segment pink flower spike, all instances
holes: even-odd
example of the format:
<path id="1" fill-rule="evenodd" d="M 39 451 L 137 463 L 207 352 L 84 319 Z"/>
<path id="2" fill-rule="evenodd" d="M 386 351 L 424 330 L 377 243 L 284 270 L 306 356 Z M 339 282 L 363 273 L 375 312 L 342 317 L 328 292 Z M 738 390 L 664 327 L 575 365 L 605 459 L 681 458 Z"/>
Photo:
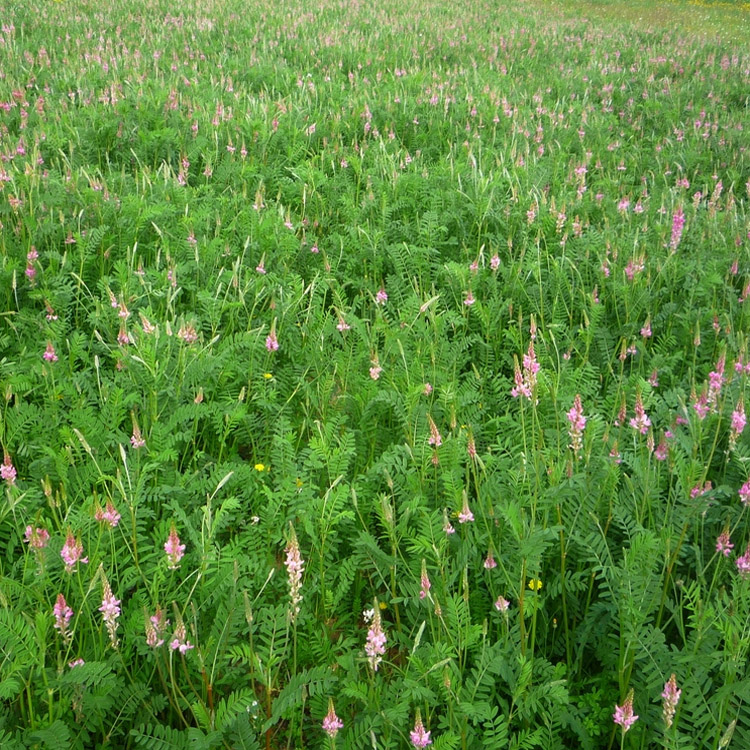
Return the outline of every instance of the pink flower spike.
<path id="1" fill-rule="evenodd" d="M 180 539 L 175 526 L 172 522 L 167 542 L 163 546 L 168 559 L 168 565 L 169 569 L 174 570 L 178 568 L 180 561 L 184 555 L 185 549 L 185 545 L 180 543 Z"/>
<path id="2" fill-rule="evenodd" d="M 738 493 L 740 497 L 742 503 L 746 506 L 750 505 L 750 480 L 748 480 L 740 488 Z"/>
<path id="3" fill-rule="evenodd" d="M 423 558 L 420 580 L 420 585 L 421 587 L 419 595 L 419 599 L 425 599 L 429 595 L 429 591 L 431 588 L 431 583 L 427 573 L 426 562 Z"/>
<path id="4" fill-rule="evenodd" d="M 121 516 L 111 501 L 109 499 L 106 504 L 106 509 L 98 507 L 95 513 L 95 519 L 100 522 L 105 522 L 109 524 L 109 526 L 113 528 L 117 526 L 121 518 Z"/>
<path id="5" fill-rule="evenodd" d="M 381 287 L 376 294 L 375 301 L 377 305 L 384 305 L 388 300 L 388 295 L 383 287 Z"/>
<path id="6" fill-rule="evenodd" d="M 34 528 L 30 525 L 25 528 L 25 541 L 29 544 L 31 549 L 40 550 L 44 548 L 48 545 L 50 534 L 43 528 Z"/>
<path id="7" fill-rule="evenodd" d="M 494 605 L 497 610 L 502 613 L 506 613 L 509 609 L 510 603 L 508 600 L 501 596 L 495 601 Z"/>
<path id="8" fill-rule="evenodd" d="M 72 573 L 74 566 L 79 562 L 84 563 L 88 563 L 88 558 L 82 557 L 83 551 L 83 547 L 80 539 L 73 536 L 72 531 L 68 531 L 65 543 L 60 554 L 65 564 L 66 573 Z"/>
<path id="9" fill-rule="evenodd" d="M 17 473 L 9 454 L 5 452 L 3 464 L 0 467 L 0 479 L 4 480 L 10 486 L 14 485 L 17 477 Z"/>
<path id="10" fill-rule="evenodd" d="M 302 597 L 300 592 L 302 583 L 302 576 L 304 569 L 304 561 L 301 557 L 299 544 L 294 530 L 290 522 L 290 540 L 285 549 L 286 557 L 284 564 L 287 569 L 290 595 L 290 618 L 293 623 L 300 611 L 300 604 Z"/>
<path id="11" fill-rule="evenodd" d="M 178 617 L 178 622 L 173 635 L 173 638 L 169 645 L 171 650 L 176 651 L 178 650 L 183 656 L 190 650 L 194 648 L 194 645 L 188 640 L 185 626 L 182 617 Z"/>
<path id="12" fill-rule="evenodd" d="M 67 642 L 71 635 L 67 630 L 70 620 L 73 615 L 73 611 L 68 605 L 62 593 L 57 596 L 56 602 L 53 608 L 53 613 L 55 617 L 55 621 L 54 628 L 59 630 L 63 639 Z"/>
<path id="13" fill-rule="evenodd" d="M 120 601 L 115 598 L 113 594 L 108 581 L 102 571 L 102 586 L 103 590 L 102 599 L 102 604 L 98 610 L 103 613 L 103 620 L 107 628 L 111 643 L 113 648 L 117 648 L 118 640 L 116 636 L 117 624 L 117 620 L 120 615 Z"/>
<path id="14" fill-rule="evenodd" d="M 723 555 L 725 557 L 729 557 L 734 546 L 735 545 L 731 542 L 728 525 L 718 537 L 716 541 L 716 552 Z"/>
<path id="15" fill-rule="evenodd" d="M 619 724 L 622 728 L 623 734 L 627 732 L 639 717 L 633 713 L 633 701 L 634 691 L 631 689 L 625 701 L 621 707 L 616 705 L 613 717 L 614 723 Z"/>
<path id="16" fill-rule="evenodd" d="M 468 522 L 472 522 L 475 520 L 472 512 L 469 507 L 468 502 L 468 497 L 466 491 L 464 491 L 463 496 L 463 502 L 462 509 L 459 513 L 458 516 L 459 523 L 463 524 Z"/>
<path id="17" fill-rule="evenodd" d="M 669 680 L 665 685 L 661 696 L 663 699 L 663 717 L 666 727 L 671 728 L 677 705 L 680 699 L 681 694 L 681 690 L 677 687 L 675 674 L 672 674 Z"/>
<path id="18" fill-rule="evenodd" d="M 329 697 L 328 712 L 322 723 L 323 730 L 333 739 L 335 737 L 339 730 L 343 728 L 343 723 L 336 714 L 332 698 Z"/>
<path id="19" fill-rule="evenodd" d="M 422 748 L 426 747 L 432 743 L 430 736 L 430 732 L 425 730 L 422 722 L 420 713 L 418 711 L 416 716 L 414 728 L 410 733 L 410 740 L 413 747 L 418 748 Z"/>
<path id="20" fill-rule="evenodd" d="M 738 570 L 739 575 L 743 578 L 750 576 L 750 544 L 749 542 L 742 556 L 737 558 L 735 562 Z"/>
<path id="21" fill-rule="evenodd" d="M 386 635 L 382 627 L 382 623 L 379 604 L 376 598 L 373 611 L 374 613 L 371 626 L 368 631 L 365 647 L 365 651 L 367 655 L 369 664 L 373 671 L 377 671 L 379 663 L 382 661 L 382 657 L 385 653 L 385 645 L 387 641 Z"/>
<path id="22" fill-rule="evenodd" d="M 47 343 L 46 349 L 43 355 L 43 359 L 49 362 L 54 362 L 58 361 L 58 357 L 56 354 L 53 344 L 49 341 Z"/>

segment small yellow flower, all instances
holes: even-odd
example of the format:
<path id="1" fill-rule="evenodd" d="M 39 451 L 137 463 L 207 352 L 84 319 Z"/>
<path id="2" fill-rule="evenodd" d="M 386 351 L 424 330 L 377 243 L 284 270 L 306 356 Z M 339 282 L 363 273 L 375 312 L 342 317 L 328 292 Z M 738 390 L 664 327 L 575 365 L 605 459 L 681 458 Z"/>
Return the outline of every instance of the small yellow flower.
<path id="1" fill-rule="evenodd" d="M 303 484 L 302 480 L 298 477 L 297 479 L 296 477 L 296 486 L 298 489 L 302 487 L 303 485 Z"/>
<path id="2" fill-rule="evenodd" d="M 386 610 L 388 605 L 387 604 L 386 602 L 380 601 L 379 604 L 379 608 L 382 610 Z"/>
<path id="3" fill-rule="evenodd" d="M 268 380 L 273 378 L 273 374 L 269 372 L 265 372 L 263 375 L 264 379 Z"/>
<path id="4" fill-rule="evenodd" d="M 264 471 L 266 467 L 263 463 L 256 463 L 254 467 L 256 471 L 260 472 Z"/>
<path id="5" fill-rule="evenodd" d="M 533 591 L 539 591 L 542 587 L 542 581 L 539 579 L 531 579 L 528 584 L 528 587 Z"/>

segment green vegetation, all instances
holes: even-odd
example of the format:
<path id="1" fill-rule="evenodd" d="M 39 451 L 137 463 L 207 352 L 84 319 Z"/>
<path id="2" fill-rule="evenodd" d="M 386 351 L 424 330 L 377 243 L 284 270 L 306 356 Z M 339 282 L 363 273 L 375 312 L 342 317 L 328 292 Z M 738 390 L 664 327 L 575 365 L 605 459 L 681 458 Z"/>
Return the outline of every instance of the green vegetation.
<path id="1" fill-rule="evenodd" d="M 750 52 L 747 8 L 725 4 L 524 2 L 509 9 L 490 2 L 296 2 L 101 0 L 7 6 L 0 19 L 0 744 L 3 750 L 286 748 L 489 750 L 649 748 L 712 750 L 750 747 L 750 429 L 745 427 L 750 355 Z"/>

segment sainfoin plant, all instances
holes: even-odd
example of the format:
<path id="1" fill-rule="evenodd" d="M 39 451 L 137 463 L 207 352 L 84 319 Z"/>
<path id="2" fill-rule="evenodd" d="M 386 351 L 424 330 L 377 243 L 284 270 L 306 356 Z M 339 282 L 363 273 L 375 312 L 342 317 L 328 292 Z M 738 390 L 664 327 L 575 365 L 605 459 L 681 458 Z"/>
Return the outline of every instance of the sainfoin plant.
<path id="1" fill-rule="evenodd" d="M 0 26 L 0 749 L 344 748 L 713 750 L 750 747 L 750 441 L 746 415 L 750 310 L 749 52 L 738 8 L 701 7 L 701 29 L 683 3 L 618 5 L 636 27 L 572 0 L 559 4 L 380 3 L 106 0 L 8 5 Z"/>

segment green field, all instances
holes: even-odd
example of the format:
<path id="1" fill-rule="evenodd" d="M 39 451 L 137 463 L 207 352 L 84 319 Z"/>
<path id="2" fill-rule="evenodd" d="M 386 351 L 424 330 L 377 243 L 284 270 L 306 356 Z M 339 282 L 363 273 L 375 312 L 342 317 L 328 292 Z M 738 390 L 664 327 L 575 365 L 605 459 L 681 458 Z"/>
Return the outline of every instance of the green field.
<path id="1" fill-rule="evenodd" d="M 438 750 L 713 750 L 750 748 L 750 438 L 744 401 L 750 375 L 750 5 L 698 2 L 422 2 L 178 0 L 62 1 L 0 7 L 0 749 L 5 750 L 391 749 L 430 746 Z"/>

